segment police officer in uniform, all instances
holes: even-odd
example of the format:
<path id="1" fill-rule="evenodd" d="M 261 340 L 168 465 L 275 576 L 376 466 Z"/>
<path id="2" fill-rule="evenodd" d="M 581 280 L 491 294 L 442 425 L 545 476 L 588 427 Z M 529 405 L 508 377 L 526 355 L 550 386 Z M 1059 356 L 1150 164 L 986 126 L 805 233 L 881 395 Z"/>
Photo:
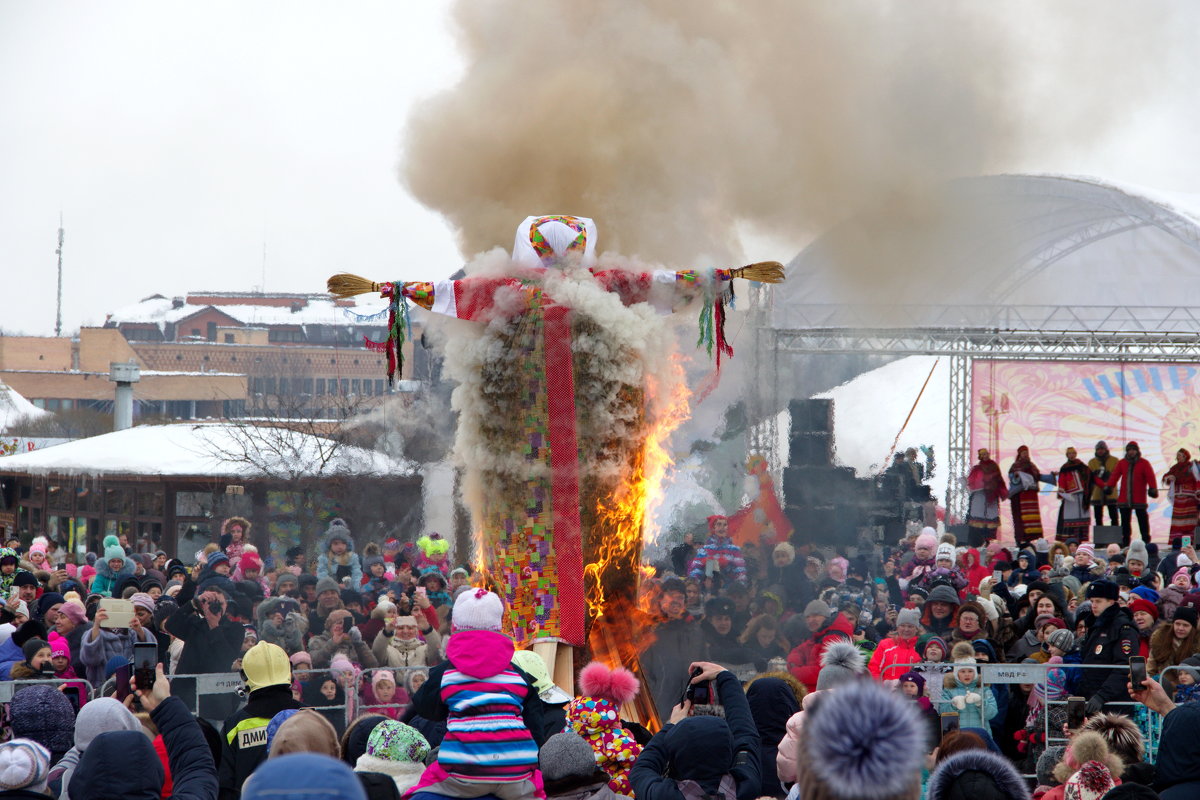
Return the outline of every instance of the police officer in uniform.
<path id="1" fill-rule="evenodd" d="M 1087 591 L 1093 618 L 1080 649 L 1083 664 L 1113 666 L 1113 670 L 1083 669 L 1077 692 L 1087 699 L 1086 713 L 1090 715 L 1102 712 L 1107 703 L 1131 701 L 1127 691 L 1128 659 L 1139 652 L 1137 629 L 1127 611 L 1116 603 L 1120 592 L 1116 583 L 1103 579 L 1090 582 Z M 1130 706 L 1118 706 L 1109 710 L 1129 714 Z"/>

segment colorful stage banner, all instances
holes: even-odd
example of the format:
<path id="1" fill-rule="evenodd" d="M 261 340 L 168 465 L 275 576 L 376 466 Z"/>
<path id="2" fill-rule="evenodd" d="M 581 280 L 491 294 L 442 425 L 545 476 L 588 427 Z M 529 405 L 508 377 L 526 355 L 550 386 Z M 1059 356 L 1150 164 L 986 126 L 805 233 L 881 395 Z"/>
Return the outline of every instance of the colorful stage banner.
<path id="1" fill-rule="evenodd" d="M 1065 448 L 1074 446 L 1085 463 L 1092 458 L 1097 440 L 1105 440 L 1114 456 L 1122 458 L 1127 441 L 1136 441 L 1157 475 L 1161 489 L 1159 498 L 1149 502 L 1154 542 L 1165 542 L 1170 524 L 1170 503 L 1160 481 L 1181 447 L 1189 450 L 1193 458 L 1200 458 L 1200 364 L 1158 363 L 1007 361 L 975 360 L 973 367 L 972 394 L 972 464 L 976 450 L 987 447 L 1006 476 L 1019 445 L 1028 445 L 1032 460 L 1043 474 L 1055 471 L 1065 462 Z M 1040 508 L 1046 536 L 1054 536 L 1059 504 L 1054 486 L 1041 484 Z M 1002 504 L 1001 540 L 1012 542 L 1012 521 L 1009 503 Z"/>

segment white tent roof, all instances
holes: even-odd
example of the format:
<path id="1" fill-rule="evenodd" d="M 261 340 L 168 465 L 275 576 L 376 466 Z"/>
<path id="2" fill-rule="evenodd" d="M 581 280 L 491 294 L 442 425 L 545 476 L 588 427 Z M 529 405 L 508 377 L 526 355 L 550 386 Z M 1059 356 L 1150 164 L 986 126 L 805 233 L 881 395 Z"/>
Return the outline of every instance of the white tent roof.
<path id="1" fill-rule="evenodd" d="M 44 416 L 50 412 L 38 408 L 12 388 L 0 381 L 0 432 L 5 432 L 13 422 L 23 418 L 34 418 Z"/>
<path id="2" fill-rule="evenodd" d="M 354 324 L 345 307 L 336 305 L 333 298 L 309 298 L 304 306 L 295 311 L 286 306 L 243 304 L 232 303 L 228 304 L 213 303 L 187 304 L 175 308 L 171 299 L 153 295 L 131 305 L 120 308 L 109 315 L 107 322 L 113 325 L 124 323 L 155 323 L 161 328 L 163 324 L 177 322 L 210 307 L 215 309 L 248 326 L 305 325 L 343 325 Z M 373 305 L 349 307 L 350 311 L 360 314 L 374 313 L 387 306 Z"/>
<path id="3" fill-rule="evenodd" d="M 146 475 L 230 478 L 263 478 L 292 479 L 340 475 L 367 476 L 408 476 L 416 473 L 415 464 L 361 448 L 347 446 L 333 447 L 328 439 L 278 428 L 265 428 L 227 423 L 140 426 L 6 458 L 0 464 L 0 471 L 36 475 Z"/>
<path id="4" fill-rule="evenodd" d="M 1178 308 L 1200 292 L 1200 197 L 1176 195 L 1092 178 L 1055 175 L 1003 175 L 955 180 L 917 201 L 907 198 L 881 203 L 827 232 L 798 254 L 788 267 L 788 281 L 775 291 L 773 327 L 799 328 L 825 324 L 858 326 L 848 317 L 830 313 L 823 322 L 811 306 L 827 304 L 930 307 L 890 319 L 886 312 L 863 315 L 865 324 L 980 326 L 1004 318 L 995 309 L 1029 306 L 1130 307 L 1127 318 L 1094 312 L 1097 325 L 1138 328 L 1138 319 L 1160 316 L 1154 309 Z M 1200 330 L 1200 315 L 1171 319 L 1169 330 Z"/>

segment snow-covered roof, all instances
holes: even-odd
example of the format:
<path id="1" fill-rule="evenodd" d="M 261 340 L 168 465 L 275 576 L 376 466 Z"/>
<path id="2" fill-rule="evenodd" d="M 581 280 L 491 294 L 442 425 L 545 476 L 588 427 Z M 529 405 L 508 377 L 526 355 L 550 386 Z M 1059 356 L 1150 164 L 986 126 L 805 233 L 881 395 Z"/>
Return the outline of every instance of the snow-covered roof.
<path id="1" fill-rule="evenodd" d="M 416 473 L 416 464 L 357 447 L 332 445 L 328 439 L 280 428 L 269 428 L 229 423 L 173 424 L 169 425 L 144 425 L 80 440 L 46 449 L 7 457 L 0 464 L 0 471 L 35 475 L 79 475 L 94 476 L 117 475 L 194 477 L 293 479 L 341 475 L 364 476 L 410 476 Z"/>
<path id="2" fill-rule="evenodd" d="M 267 305 L 206 303 L 202 304 L 185 304 L 177 308 L 171 299 L 155 295 L 129 306 L 118 309 L 109 316 L 108 323 L 115 325 L 126 323 L 148 323 L 161 325 L 180 321 L 210 307 L 248 326 L 315 325 L 341 325 L 354 324 L 354 320 L 345 307 L 336 305 L 332 298 L 312 298 L 302 307 L 294 311 L 288 306 Z M 351 310 L 361 313 L 373 313 L 385 307 L 381 302 L 374 307 L 356 307 Z"/>
<path id="3" fill-rule="evenodd" d="M 861 375 L 829 391 L 815 396 L 834 399 L 836 463 L 853 468 L 863 477 L 881 472 L 890 462 L 893 444 L 911 410 L 912 416 L 896 444 L 897 450 L 924 445 L 933 446 L 937 467 L 934 484 L 943 484 L 949 455 L 949 399 L 948 360 L 929 356 L 912 356 L 895 361 Z M 928 377 L 923 395 L 920 390 Z"/>
<path id="4" fill-rule="evenodd" d="M 879 325 L 970 325 L 1005 327 L 999 308 L 1058 306 L 1095 308 L 1119 306 L 1135 309 L 1176 308 L 1200 292 L 1200 197 L 1165 192 L 1088 177 L 1057 175 L 1001 175 L 953 180 L 919 200 L 891 198 L 829 230 L 798 254 L 788 266 L 788 281 L 774 291 L 772 326 L 779 328 L 801 328 L 818 324 L 812 306 L 856 304 L 884 307 L 875 316 Z M 888 319 L 887 306 L 928 306 L 930 310 L 905 314 L 905 320 Z M 934 308 L 963 308 L 961 318 L 950 320 Z M 1097 319 L 1112 329 L 1114 317 L 1097 312 Z M 1184 322 L 1200 331 L 1200 321 Z M 863 326 L 874 326 L 870 316 Z"/>
<path id="5" fill-rule="evenodd" d="M 38 408 L 8 385 L 0 381 L 0 432 L 6 431 L 11 424 L 22 418 L 36 418 L 51 413 Z"/>

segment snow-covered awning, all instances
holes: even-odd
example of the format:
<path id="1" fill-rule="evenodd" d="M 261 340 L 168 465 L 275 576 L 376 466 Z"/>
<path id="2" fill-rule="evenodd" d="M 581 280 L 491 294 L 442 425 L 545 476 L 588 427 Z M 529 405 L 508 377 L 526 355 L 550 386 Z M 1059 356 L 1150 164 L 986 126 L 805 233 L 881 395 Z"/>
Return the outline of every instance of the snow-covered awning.
<path id="1" fill-rule="evenodd" d="M 281 481 L 340 476 L 361 477 L 413 477 L 418 473 L 416 464 L 366 449 L 336 443 L 331 439 L 281 428 L 228 423 L 172 424 L 168 425 L 146 425 L 84 439 L 43 450 L 7 457 L 0 461 L 0 473 L 47 476 L 147 476 L 277 480 Z"/>

